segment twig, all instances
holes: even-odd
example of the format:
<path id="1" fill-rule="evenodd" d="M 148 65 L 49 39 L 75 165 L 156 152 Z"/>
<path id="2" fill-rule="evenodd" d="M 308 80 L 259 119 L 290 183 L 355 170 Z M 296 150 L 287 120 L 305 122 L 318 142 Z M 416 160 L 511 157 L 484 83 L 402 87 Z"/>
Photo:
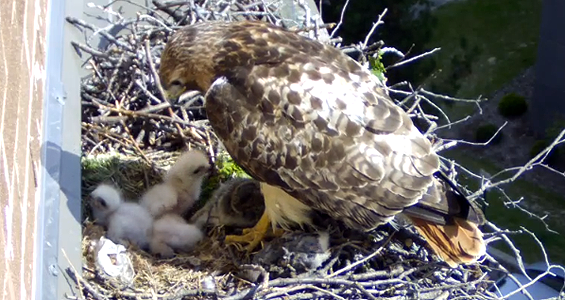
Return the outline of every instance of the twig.
<path id="1" fill-rule="evenodd" d="M 403 60 L 400 61 L 392 65 L 386 67 L 385 69 L 387 70 L 404 65 L 432 54 L 442 49 L 440 48 L 435 48 L 429 51 L 413 57 L 409 59 Z"/>
<path id="2" fill-rule="evenodd" d="M 77 270 L 73 271 L 69 268 L 66 269 L 67 273 L 71 278 L 78 286 L 82 286 L 86 292 L 92 295 L 95 299 L 100 300 L 104 300 L 109 299 L 107 296 L 101 293 L 86 280 L 79 275 L 76 271 Z"/>
<path id="3" fill-rule="evenodd" d="M 327 278 L 331 278 L 350 270 L 359 265 L 371 259 L 382 251 L 384 247 L 388 244 L 394 235 L 394 233 L 392 233 L 383 244 L 378 249 L 368 256 L 360 260 L 341 269 L 337 271 L 326 276 L 324 277 Z"/>
<path id="4" fill-rule="evenodd" d="M 340 19 L 336 26 L 335 27 L 332 31 L 330 35 L 330 39 L 331 37 L 332 39 L 342 25 L 345 13 L 346 10 L 349 3 L 349 0 L 346 0 L 344 4 L 343 8 L 341 12 Z M 321 6 L 320 7 L 321 9 Z"/>

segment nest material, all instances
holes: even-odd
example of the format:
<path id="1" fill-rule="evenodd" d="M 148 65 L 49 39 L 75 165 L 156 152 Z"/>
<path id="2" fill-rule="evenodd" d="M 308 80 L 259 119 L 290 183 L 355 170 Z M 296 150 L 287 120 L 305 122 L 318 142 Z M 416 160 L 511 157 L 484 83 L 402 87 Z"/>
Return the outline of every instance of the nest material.
<path id="1" fill-rule="evenodd" d="M 81 91 L 83 110 L 82 120 L 83 180 L 83 196 L 87 195 L 98 183 L 110 180 L 123 189 L 125 196 L 130 199 L 136 199 L 150 186 L 159 182 L 164 171 L 176 157 L 179 149 L 196 147 L 207 151 L 213 161 L 223 152 L 206 119 L 202 107 L 202 95 L 194 93 L 184 97 L 183 105 L 172 109 L 165 100 L 156 80 L 160 54 L 170 34 L 181 25 L 210 20 L 223 20 L 258 19 L 280 25 L 292 24 L 279 16 L 283 1 L 174 1 L 162 2 L 154 0 L 151 8 L 140 9 L 136 18 L 123 18 L 118 13 L 112 26 L 102 29 L 77 19 L 67 17 L 67 21 L 86 33 L 86 42 L 72 41 L 79 55 L 89 55 L 85 66 L 92 74 L 82 80 Z M 242 299 L 252 295 L 262 298 L 310 299 L 314 298 L 339 299 L 431 299 L 460 297 L 485 299 L 495 297 L 485 290 L 490 285 L 485 267 L 474 266 L 451 269 L 433 257 L 410 231 L 401 231 L 406 235 L 379 230 L 371 235 L 361 235 L 338 228 L 331 233 L 330 256 L 319 269 L 300 272 L 288 265 L 278 265 L 279 272 L 272 276 L 261 265 L 247 265 L 254 261 L 245 254 L 223 244 L 224 228 L 214 228 L 192 253 L 179 255 L 170 260 L 158 260 L 138 249 L 129 249 L 136 274 L 132 287 L 123 287 L 97 276 L 93 258 L 93 244 L 105 231 L 91 222 L 85 208 L 83 251 L 85 266 L 82 274 L 68 272 L 89 299 L 166 299 L 227 297 L 231 299 Z M 328 26 L 304 17 L 299 31 L 313 38 L 328 36 L 320 34 Z M 252 270 L 260 273 L 255 283 L 244 279 L 241 271 Z M 90 43 L 92 36 L 100 36 L 107 43 L 101 48 Z M 298 9 L 306 16 L 312 16 L 306 6 L 299 4 Z M 208 179 L 217 186 L 225 177 Z M 366 51 L 375 51 L 373 45 L 364 45 Z M 111 34 L 117 27 L 123 27 L 118 34 Z M 120 154 L 102 158 L 108 152 Z"/>

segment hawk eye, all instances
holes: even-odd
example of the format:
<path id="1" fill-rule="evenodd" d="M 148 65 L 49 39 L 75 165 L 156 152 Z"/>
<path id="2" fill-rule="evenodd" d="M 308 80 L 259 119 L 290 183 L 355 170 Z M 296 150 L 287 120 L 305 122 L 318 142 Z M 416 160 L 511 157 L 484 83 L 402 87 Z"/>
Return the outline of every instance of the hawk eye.
<path id="1" fill-rule="evenodd" d="M 200 167 L 198 168 L 195 170 L 194 170 L 193 174 L 197 174 L 204 169 L 202 168 L 204 167 Z"/>
<path id="2" fill-rule="evenodd" d="M 181 81 L 177 80 L 175 80 L 171 82 L 171 86 L 180 86 L 182 85 Z"/>

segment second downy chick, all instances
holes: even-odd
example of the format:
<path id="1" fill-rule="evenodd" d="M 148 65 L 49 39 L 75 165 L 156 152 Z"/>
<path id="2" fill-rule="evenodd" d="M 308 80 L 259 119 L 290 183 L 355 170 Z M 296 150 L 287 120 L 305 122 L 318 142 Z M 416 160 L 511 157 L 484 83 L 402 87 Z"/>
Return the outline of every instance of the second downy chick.
<path id="1" fill-rule="evenodd" d="M 171 212 L 181 215 L 193 206 L 200 196 L 202 182 L 204 178 L 208 174 L 211 167 L 209 163 L 208 158 L 204 153 L 195 150 L 185 152 L 181 155 L 166 174 L 162 183 L 156 185 L 150 188 L 141 198 L 140 204 L 147 208 L 153 217 L 158 217 L 166 213 Z"/>
<path id="2" fill-rule="evenodd" d="M 259 182 L 255 180 L 247 178 L 235 178 L 221 184 L 204 206 L 191 217 L 190 222 L 202 229 L 208 225 L 216 226 L 221 225 L 239 227 L 244 228 L 251 227 L 258 222 L 264 211 L 264 199 L 260 189 Z"/>
<path id="3" fill-rule="evenodd" d="M 189 224 L 180 216 L 176 214 L 170 213 L 164 215 L 155 221 L 153 225 L 152 236 L 150 244 L 150 250 L 153 255 L 158 255 L 162 258 L 170 258 L 174 256 L 175 252 L 187 252 L 194 248 L 195 245 L 203 239 L 204 235 L 202 231 L 197 227 L 191 224 Z"/>
<path id="4" fill-rule="evenodd" d="M 135 244 L 142 249 L 147 249 L 149 245 L 149 237 L 153 223 L 153 219 L 147 210 L 139 204 L 131 202 L 125 202 L 120 191 L 112 185 L 106 184 L 101 184 L 91 193 L 89 203 L 92 209 L 93 216 L 98 223 L 107 227 L 106 237 L 116 243 L 127 244 L 126 241 Z"/>

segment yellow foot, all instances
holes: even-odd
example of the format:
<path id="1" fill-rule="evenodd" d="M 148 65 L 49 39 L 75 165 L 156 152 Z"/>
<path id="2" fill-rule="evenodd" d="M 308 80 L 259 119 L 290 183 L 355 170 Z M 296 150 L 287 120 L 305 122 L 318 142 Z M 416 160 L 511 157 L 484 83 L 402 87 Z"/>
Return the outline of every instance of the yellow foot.
<path id="1" fill-rule="evenodd" d="M 248 245 L 246 249 L 248 253 L 252 252 L 261 242 L 265 236 L 270 226 L 270 220 L 267 213 L 265 211 L 261 218 L 255 226 L 251 228 L 244 229 L 242 235 L 229 235 L 225 237 L 225 244 L 236 244 L 247 243 Z"/>

